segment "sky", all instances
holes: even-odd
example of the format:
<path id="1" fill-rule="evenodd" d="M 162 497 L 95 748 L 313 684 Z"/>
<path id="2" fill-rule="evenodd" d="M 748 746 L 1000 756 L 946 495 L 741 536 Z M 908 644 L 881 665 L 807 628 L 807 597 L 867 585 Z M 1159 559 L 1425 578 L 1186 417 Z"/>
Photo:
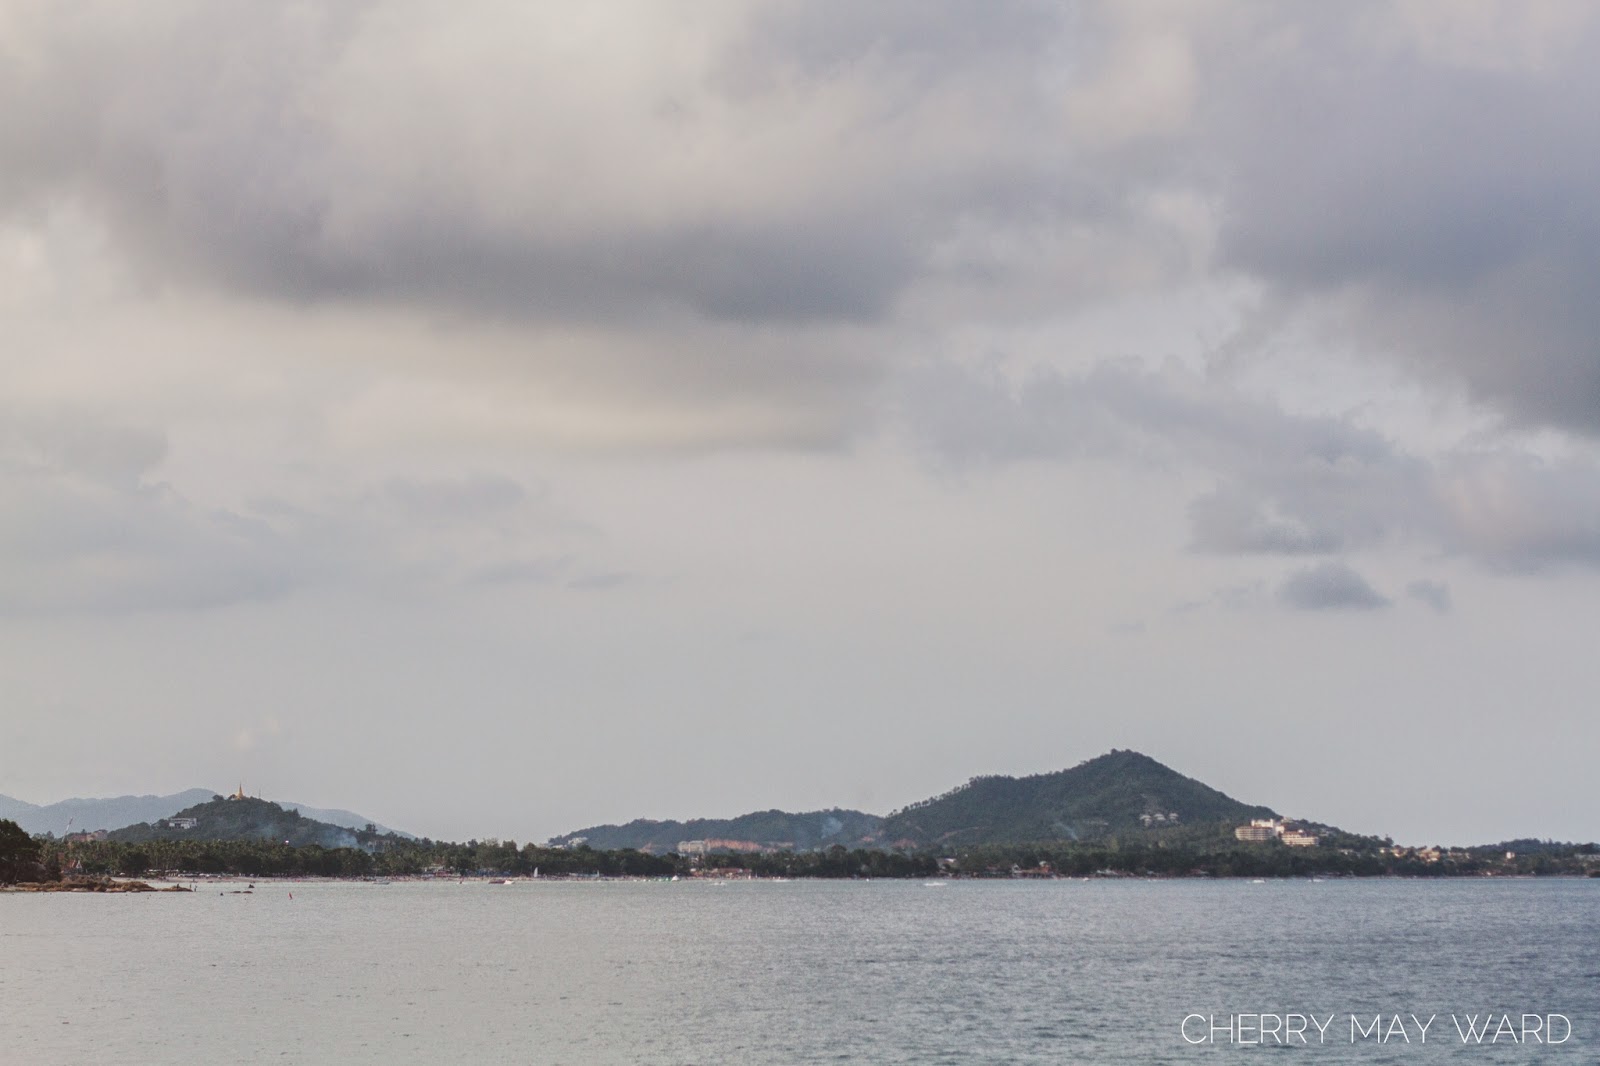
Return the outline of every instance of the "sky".
<path id="1" fill-rule="evenodd" d="M 982 774 L 1052 772 L 1115 748 L 1135 748 L 1249 803 L 1414 844 L 1600 838 L 1591 785 L 1600 737 L 1600 187 L 1600 8 L 1582 1 L 1398 0 L 1386 3 L 652 2 L 593 5 L 0 0 L 0 607 L 0 793 L 32 801 L 210 787 L 357 811 L 421 835 L 536 840 L 601 822 L 847 806 L 883 813 Z"/>

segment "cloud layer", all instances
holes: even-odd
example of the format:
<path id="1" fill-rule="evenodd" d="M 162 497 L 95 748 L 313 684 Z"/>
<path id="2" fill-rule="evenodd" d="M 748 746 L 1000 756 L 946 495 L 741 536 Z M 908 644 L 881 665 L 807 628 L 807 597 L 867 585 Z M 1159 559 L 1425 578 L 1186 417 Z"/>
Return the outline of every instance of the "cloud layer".
<path id="1" fill-rule="evenodd" d="M 1566 1 L 1374 0 L 1348 4 L 1001 2 L 492 4 L 469 13 L 423 0 L 0 3 L 0 470 L 0 699 L 0 775 L 90 763 L 20 754 L 104 741 L 110 767 L 126 765 L 116 723 L 180 739 L 186 759 L 236 759 L 236 732 L 281 720 L 284 738 L 342 733 L 344 747 L 379 745 L 370 781 L 407 799 L 383 767 L 443 766 L 441 779 L 522 782 L 499 808 L 532 810 L 522 752 L 605 750 L 650 803 L 675 795 L 700 810 L 582 809 L 544 834 L 615 817 L 715 812 L 735 778 L 672 773 L 688 759 L 733 768 L 807 806 L 841 801 L 844 778 L 881 782 L 894 803 L 983 770 L 1049 770 L 1097 753 L 1061 745 L 1182 745 L 1227 770 L 1238 729 L 1305 746 L 1321 723 L 1381 708 L 1397 760 L 1455 728 L 1427 808 L 1469 810 L 1481 780 L 1515 778 L 1467 746 L 1515 705 L 1554 736 L 1573 790 L 1527 800 L 1529 810 L 1580 810 L 1594 685 L 1585 648 L 1600 561 L 1600 323 L 1595 306 L 1600 8 Z M 248 748 L 290 775 L 318 756 L 283 742 Z M 589 779 L 554 779 L 541 803 L 577 805 Z"/>

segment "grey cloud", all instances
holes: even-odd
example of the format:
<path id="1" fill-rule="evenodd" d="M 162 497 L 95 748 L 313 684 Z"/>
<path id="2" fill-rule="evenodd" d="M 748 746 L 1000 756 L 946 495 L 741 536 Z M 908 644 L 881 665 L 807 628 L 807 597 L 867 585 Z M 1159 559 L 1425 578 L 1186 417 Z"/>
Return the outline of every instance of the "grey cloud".
<path id="1" fill-rule="evenodd" d="M 475 516 L 515 508 L 527 499 L 527 491 L 519 483 L 504 477 L 481 476 L 472 478 L 441 479 L 395 478 L 383 487 L 384 496 L 409 514 L 424 518 L 446 518 L 463 515 Z"/>
<path id="2" fill-rule="evenodd" d="M 78 411 L 28 413 L 10 409 L 0 416 L 0 583 L 0 612 L 206 608 L 281 595 L 292 585 L 293 563 L 269 525 L 231 510 L 198 506 L 150 475 L 167 453 L 165 434 L 141 427 L 119 424 Z"/>
<path id="3" fill-rule="evenodd" d="M 1199 144 L 1227 176 L 1217 190 L 1228 206 L 1220 236 L 1219 261 L 1264 280 L 1274 300 L 1318 316 L 1368 349 L 1397 356 L 1421 372 L 1464 384 L 1477 397 L 1519 420 L 1600 432 L 1600 360 L 1594 340 L 1600 327 L 1591 281 L 1600 262 L 1600 213 L 1595 212 L 1600 117 L 1589 103 L 1600 90 L 1600 73 L 1589 58 L 1600 35 L 1600 21 L 1591 7 L 1518 63 L 1508 42 L 1556 12 L 1554 7 L 1505 5 L 1501 33 L 1482 40 L 1479 54 L 1443 53 L 1434 45 L 1464 25 L 1450 5 L 1410 8 L 1421 19 L 1409 24 L 1398 6 L 1372 5 L 1363 19 L 1327 4 L 1255 8 L 1197 36 L 1209 88 Z"/>
<path id="4" fill-rule="evenodd" d="M 1410 582 L 1405 589 L 1409 596 L 1425 604 L 1440 613 L 1449 613 L 1454 606 L 1448 584 L 1428 579 L 1420 579 Z"/>
<path id="5" fill-rule="evenodd" d="M 93 610 L 194 609 L 279 597 L 296 584 L 293 553 L 265 523 L 227 510 L 200 508 L 165 486 L 120 487 L 10 471 L 0 476 L 0 493 L 8 503 L 0 521 L 0 610 L 17 613 Z"/>
<path id="6" fill-rule="evenodd" d="M 1202 599 L 1185 601 L 1174 605 L 1172 612 L 1179 615 L 1185 615 L 1211 608 L 1218 608 L 1229 611 L 1241 611 L 1255 608 L 1266 602 L 1266 588 L 1263 582 L 1251 581 L 1227 586 L 1216 590 Z"/>
<path id="7" fill-rule="evenodd" d="M 279 598 L 306 587 L 400 583 L 411 590 L 479 583 L 555 583 L 570 574 L 575 556 L 539 554 L 555 546 L 579 542 L 592 553 L 594 534 L 518 482 L 503 477 L 395 478 L 372 489 L 296 502 L 260 499 L 244 510 L 202 505 L 157 477 L 151 465 L 164 451 L 164 434 L 104 423 L 75 412 L 44 419 L 7 418 L 0 427 L 0 613 L 16 614 L 208 609 Z"/>
<path id="8" fill-rule="evenodd" d="M 556 581 L 571 569 L 573 561 L 569 556 L 551 558 L 531 559 L 510 559 L 475 569 L 469 579 L 474 583 L 488 585 L 547 584 Z"/>
<path id="9" fill-rule="evenodd" d="M 1268 505 L 1247 493 L 1234 490 L 1219 489 L 1193 501 L 1189 508 L 1194 546 L 1199 550 L 1223 553 L 1324 554 L 1339 551 L 1343 546 L 1343 539 L 1336 530 L 1313 528 L 1300 519 L 1280 517 L 1269 513 Z"/>
<path id="10" fill-rule="evenodd" d="M 30 411 L 11 406 L 0 409 L 0 463 L 13 469 L 27 469 L 84 478 L 96 482 L 131 486 L 166 457 L 168 444 L 164 433 L 94 417 L 80 411 L 44 410 Z"/>
<path id="11" fill-rule="evenodd" d="M 947 77 L 953 67 L 1037 62 L 1048 42 L 1058 41 L 1072 19 L 1057 5 L 1020 0 L 977 3 L 888 0 L 867 6 L 843 0 L 787 1 L 757 6 L 741 29 L 740 44 L 722 59 L 729 74 L 738 76 L 738 88 L 778 90 L 780 75 L 796 71 L 811 80 L 825 79 L 862 64 L 892 64 L 920 71 L 922 85 Z"/>
<path id="12" fill-rule="evenodd" d="M 1209 380 L 1173 367 L 1148 372 L 1128 363 L 1109 362 L 1077 376 L 1039 370 L 1018 383 L 944 364 L 927 366 L 904 381 L 904 419 L 935 462 L 949 465 L 1111 457 L 1204 471 L 1218 483 L 1190 503 L 1191 545 L 1197 551 L 1222 554 L 1327 555 L 1414 540 L 1506 572 L 1535 572 L 1568 565 L 1600 566 L 1600 463 L 1580 457 L 1551 461 L 1508 447 L 1493 451 L 1459 449 L 1435 459 L 1412 454 L 1380 434 L 1339 417 L 1292 415 L 1266 400 L 1243 396 L 1224 381 Z"/>
<path id="13" fill-rule="evenodd" d="M 705 10 L 612 9 L 567 30 L 582 43 L 546 52 L 551 13 L 528 9 L 473 23 L 426 4 L 352 5 L 311 13 L 240 3 L 170 7 L 146 18 L 106 5 L 79 19 L 19 18 L 14 47 L 28 59 L 0 75 L 0 95 L 33 102 L 0 118 L 0 145 L 11 164 L 0 189 L 15 205 L 65 189 L 97 206 L 143 264 L 282 298 L 400 300 L 543 318 L 638 315 L 676 305 L 713 318 L 762 321 L 873 320 L 927 265 L 930 249 L 951 226 L 1009 206 L 1014 180 L 1060 168 L 1019 142 L 1007 152 L 993 120 L 958 114 L 970 94 L 1037 112 L 1050 106 L 1032 73 L 1061 44 L 1042 5 L 769 7 L 740 18 Z M 658 24 L 664 39 L 651 43 L 658 62 L 641 70 L 628 42 Z M 457 39 L 459 50 L 441 57 L 439 38 Z"/>
<path id="14" fill-rule="evenodd" d="M 1429 479 L 1426 464 L 1395 449 L 1382 435 L 1340 418 L 1289 415 L 1277 407 L 1173 366 L 1154 373 L 1127 362 L 1106 362 L 1077 377 L 1037 370 L 1017 385 L 943 364 L 922 369 L 905 384 L 906 418 L 938 462 L 961 463 L 1116 456 L 1157 464 L 1195 466 L 1216 476 L 1220 486 L 1190 504 L 1194 547 L 1205 552 L 1315 554 L 1378 543 L 1395 528 L 1425 523 L 1417 502 Z"/>
<path id="15" fill-rule="evenodd" d="M 1297 571 L 1287 577 L 1279 587 L 1277 595 L 1281 603 L 1300 610 L 1373 610 L 1390 606 L 1392 602 L 1380 594 L 1360 575 L 1343 563 L 1330 561 Z"/>
<path id="16" fill-rule="evenodd" d="M 1458 539 L 1455 547 L 1472 553 L 1507 572 L 1533 572 L 1568 565 L 1600 566 L 1600 464 L 1593 459 L 1573 458 L 1557 461 L 1508 450 L 1459 453 L 1440 464 L 1435 491 L 1438 507 Z"/>
<path id="17" fill-rule="evenodd" d="M 602 321 L 625 328 L 680 315 L 782 328 L 825 323 L 883 324 L 915 292 L 944 313 L 1003 300 L 1012 316 L 1051 316 L 1078 291 L 1134 291 L 1200 275 L 1244 277 L 1264 287 L 1267 316 L 1313 316 L 1361 346 L 1448 381 L 1521 420 L 1600 430 L 1600 305 L 1589 297 L 1600 256 L 1597 169 L 1600 15 L 1541 5 L 1505 6 L 1477 39 L 1452 5 L 1231 5 L 1152 10 L 1120 4 L 776 4 L 747 9 L 606 6 L 576 20 L 563 10 L 527 5 L 476 21 L 431 4 L 338 5 L 316 10 L 228 2 L 143 9 L 88 4 L 71 20 L 25 5 L 7 27 L 16 61 L 0 69 L 0 98 L 29 102 L 0 114 L 0 209 L 13 215 L 65 195 L 103 217 L 139 276 L 170 275 L 281 299 L 366 301 L 527 321 Z M 689 344 L 671 355 L 689 373 L 709 367 Z M 761 357 L 787 366 L 796 353 L 774 348 Z M 842 387 L 871 389 L 870 373 Z"/>
<path id="18" fill-rule="evenodd" d="M 592 591 L 607 591 L 631 584 L 638 580 L 638 575 L 624 572 L 604 572 L 578 576 L 568 583 L 569 588 Z"/>

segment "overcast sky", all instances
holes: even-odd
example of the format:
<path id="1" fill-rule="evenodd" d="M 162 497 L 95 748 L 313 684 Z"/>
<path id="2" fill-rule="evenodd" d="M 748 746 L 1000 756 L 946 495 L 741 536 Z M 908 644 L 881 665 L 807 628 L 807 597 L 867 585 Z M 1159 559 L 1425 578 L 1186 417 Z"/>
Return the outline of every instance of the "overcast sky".
<path id="1" fill-rule="evenodd" d="M 1600 664 L 1600 9 L 1588 2 L 1194 3 L 663 2 L 582 4 L 0 2 L 0 792 L 29 800 L 208 787 L 353 809 L 424 835 L 534 840 L 603 821 L 847 805 L 882 813 L 980 774 L 1050 772 L 1117 747 L 1138 749 L 1248 802 L 1413 843 L 1600 837 L 1593 799 Z"/>

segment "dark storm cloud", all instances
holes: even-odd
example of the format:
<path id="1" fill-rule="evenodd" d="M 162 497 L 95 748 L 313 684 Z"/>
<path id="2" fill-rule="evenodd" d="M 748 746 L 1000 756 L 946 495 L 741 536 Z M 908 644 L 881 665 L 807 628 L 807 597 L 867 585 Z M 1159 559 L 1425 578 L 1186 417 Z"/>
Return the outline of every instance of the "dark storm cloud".
<path id="1" fill-rule="evenodd" d="M 1343 563 L 1330 561 L 1294 572 L 1278 587 L 1279 601 L 1295 609 L 1312 611 L 1329 610 L 1374 610 L 1390 606 L 1392 602 L 1380 594 L 1360 575 Z"/>

